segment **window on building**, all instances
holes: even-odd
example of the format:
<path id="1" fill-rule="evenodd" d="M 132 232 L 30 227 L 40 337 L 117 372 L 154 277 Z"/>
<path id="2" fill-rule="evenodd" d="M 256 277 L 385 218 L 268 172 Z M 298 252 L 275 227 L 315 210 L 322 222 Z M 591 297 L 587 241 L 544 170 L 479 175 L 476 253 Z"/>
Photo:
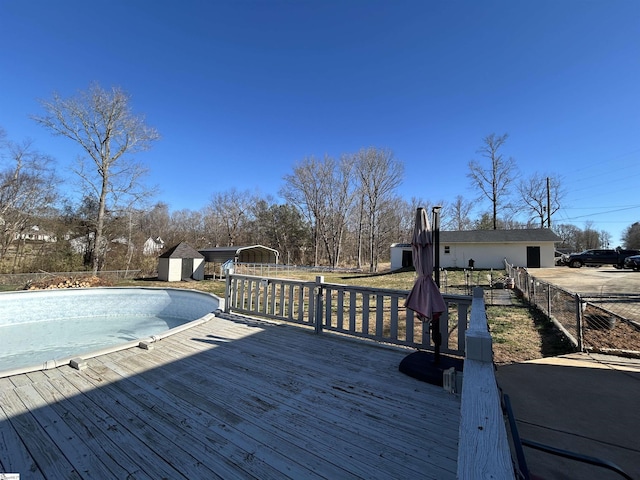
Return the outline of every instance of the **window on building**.
<path id="1" fill-rule="evenodd" d="M 446 245 L 444 247 L 444 253 L 446 254 L 450 254 L 450 246 Z"/>

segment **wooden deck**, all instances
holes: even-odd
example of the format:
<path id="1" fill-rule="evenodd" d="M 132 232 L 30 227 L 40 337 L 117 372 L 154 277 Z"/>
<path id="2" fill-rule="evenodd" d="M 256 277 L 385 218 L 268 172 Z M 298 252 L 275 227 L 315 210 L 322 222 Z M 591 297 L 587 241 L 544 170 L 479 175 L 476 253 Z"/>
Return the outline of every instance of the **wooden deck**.
<path id="1" fill-rule="evenodd" d="M 88 368 L 80 371 L 65 367 L 0 379 L 0 472 L 21 474 L 23 479 L 128 478 L 162 479 L 306 478 L 455 479 L 461 399 L 442 390 L 399 373 L 398 364 L 408 352 L 329 334 L 317 335 L 301 327 L 274 324 L 227 315 L 159 341 L 151 351 L 135 348 L 88 360 Z"/>

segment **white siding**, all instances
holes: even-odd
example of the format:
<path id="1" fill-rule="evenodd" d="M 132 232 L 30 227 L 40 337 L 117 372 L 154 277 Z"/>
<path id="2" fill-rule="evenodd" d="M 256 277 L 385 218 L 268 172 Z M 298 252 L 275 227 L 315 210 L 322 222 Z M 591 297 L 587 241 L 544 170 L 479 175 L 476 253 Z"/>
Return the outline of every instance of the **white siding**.
<path id="1" fill-rule="evenodd" d="M 470 259 L 474 259 L 474 269 L 499 269 L 504 268 L 505 257 L 509 263 L 518 266 L 527 267 L 527 246 L 540 247 L 540 266 L 544 268 L 553 267 L 555 263 L 553 242 L 524 243 L 441 243 L 440 248 L 440 268 L 468 268 Z M 391 250 L 391 269 L 393 270 L 401 268 L 403 251 L 411 251 L 411 247 L 392 245 Z M 449 253 L 445 253 L 445 247 L 449 246 Z"/>
<path id="2" fill-rule="evenodd" d="M 526 265 L 526 247 L 516 244 L 449 244 L 450 253 L 444 253 L 445 245 L 441 245 L 440 264 L 442 268 L 469 268 L 469 260 L 474 259 L 474 269 L 502 268 L 504 265 L 503 261 L 505 257 L 512 263 L 516 265 Z"/>
<path id="3" fill-rule="evenodd" d="M 158 267 L 158 280 L 162 281 L 175 282 L 182 280 L 182 266 L 183 258 L 159 258 Z M 193 271 L 192 278 L 195 280 L 204 280 L 204 266 L 205 262 L 204 258 L 193 259 Z"/>
<path id="4" fill-rule="evenodd" d="M 402 268 L 402 264 L 403 252 L 406 250 L 411 251 L 411 247 L 400 247 L 395 244 L 391 246 L 391 270 L 396 270 Z"/>
<path id="5" fill-rule="evenodd" d="M 175 282 L 181 280 L 182 266 L 182 259 L 178 258 L 160 258 L 158 265 L 158 279 L 162 281 Z"/>

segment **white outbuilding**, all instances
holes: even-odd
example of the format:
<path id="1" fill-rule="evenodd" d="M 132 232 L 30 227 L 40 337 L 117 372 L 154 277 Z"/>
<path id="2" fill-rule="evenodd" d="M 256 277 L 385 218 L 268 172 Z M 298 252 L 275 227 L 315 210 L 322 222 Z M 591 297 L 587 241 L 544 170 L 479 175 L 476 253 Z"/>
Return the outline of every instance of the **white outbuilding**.
<path id="1" fill-rule="evenodd" d="M 441 268 L 452 268 L 499 269 L 504 268 L 505 258 L 510 264 L 530 268 L 545 268 L 555 266 L 555 243 L 562 241 L 551 229 L 515 229 L 508 230 L 439 231 L 440 242 L 439 259 Z M 391 270 L 412 266 L 411 244 L 398 244 L 391 245 Z"/>
<path id="2" fill-rule="evenodd" d="M 164 281 L 199 280 L 204 280 L 204 256 L 185 242 L 181 242 L 164 253 L 159 257 L 158 268 L 158 280 Z"/>

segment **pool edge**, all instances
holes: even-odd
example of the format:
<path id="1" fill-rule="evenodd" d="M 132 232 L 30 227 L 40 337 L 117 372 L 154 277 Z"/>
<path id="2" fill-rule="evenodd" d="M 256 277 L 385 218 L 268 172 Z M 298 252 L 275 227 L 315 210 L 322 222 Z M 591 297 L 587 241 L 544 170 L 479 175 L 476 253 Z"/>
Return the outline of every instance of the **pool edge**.
<path id="1" fill-rule="evenodd" d="M 0 371 L 0 378 L 6 378 L 33 372 L 40 372 L 70 365 L 74 362 L 77 366 L 71 366 L 77 370 L 82 370 L 83 361 L 111 353 L 137 347 L 142 349 L 149 350 L 149 347 L 163 339 L 197 326 L 206 323 L 215 317 L 217 312 L 222 312 L 221 307 L 212 312 L 208 313 L 197 319 L 169 329 L 156 335 L 141 338 L 117 345 L 96 350 L 80 355 L 49 360 L 25 367 L 21 367 Z M 216 297 L 221 303 L 224 300 L 217 296 L 207 292 L 201 292 Z"/>

